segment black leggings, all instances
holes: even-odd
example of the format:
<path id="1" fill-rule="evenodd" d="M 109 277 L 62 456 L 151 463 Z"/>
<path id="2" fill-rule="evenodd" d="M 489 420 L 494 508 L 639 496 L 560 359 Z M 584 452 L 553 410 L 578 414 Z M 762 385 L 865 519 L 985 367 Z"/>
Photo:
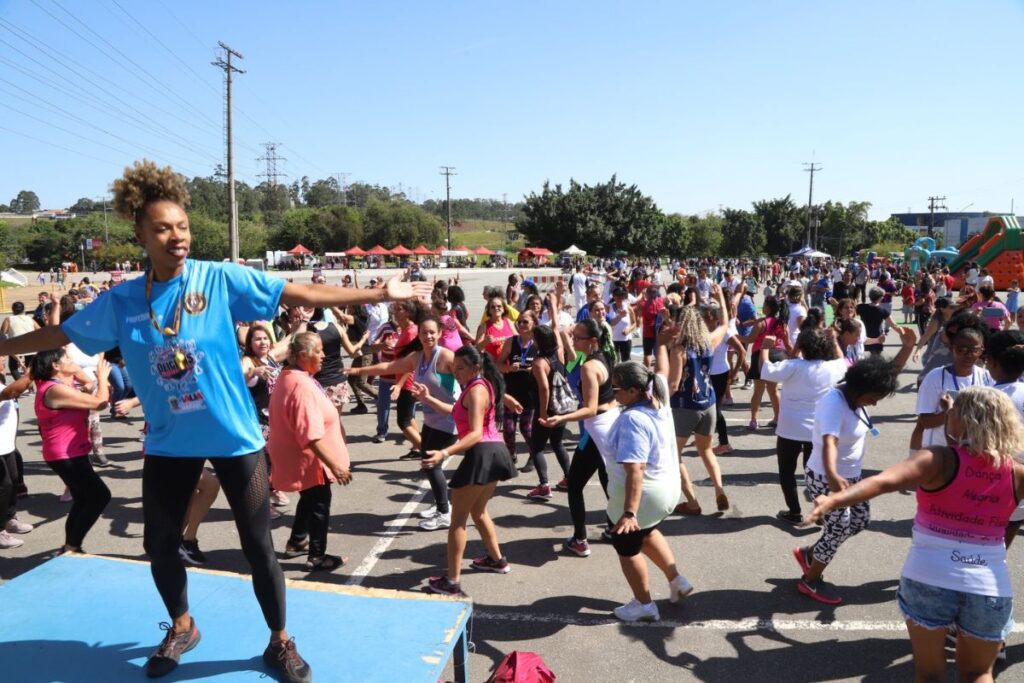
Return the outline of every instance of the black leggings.
<path id="1" fill-rule="evenodd" d="M 154 581 L 171 618 L 176 619 L 188 611 L 186 571 L 178 553 L 187 508 L 196 487 L 206 459 L 199 457 L 172 457 L 145 455 L 143 477 L 144 550 L 149 554 Z M 285 597 L 283 576 L 275 556 L 270 531 L 269 484 L 265 457 L 262 450 L 241 456 L 209 458 L 234 516 L 243 552 L 251 567 L 253 587 L 268 627 L 274 632 L 285 628 Z"/>
<path id="2" fill-rule="evenodd" d="M 617 341 L 613 342 L 613 345 L 619 358 L 620 363 L 630 361 L 632 349 L 632 339 L 622 341 Z"/>
<path id="3" fill-rule="evenodd" d="M 917 325 L 919 332 L 919 336 L 924 336 L 924 331 L 927 326 L 932 314 L 924 312 L 922 308 L 917 314 Z"/>
<path id="4" fill-rule="evenodd" d="M 429 469 L 422 470 L 429 484 L 435 500 L 435 506 L 440 513 L 445 514 L 450 511 L 447 481 L 442 467 L 443 463 Z M 421 432 L 421 450 L 425 453 L 431 450 L 442 450 L 454 444 L 457 439 L 456 435 L 438 430 L 424 425 Z"/>
<path id="5" fill-rule="evenodd" d="M 49 467 L 58 474 L 71 493 L 73 502 L 65 524 L 65 545 L 80 550 L 85 536 L 96 522 L 111 499 L 111 492 L 94 470 L 88 456 L 84 455 L 64 460 L 48 462 Z M 174 552 L 177 557 L 177 544 Z"/>
<path id="6" fill-rule="evenodd" d="M 412 392 L 403 388 L 400 392 L 396 402 L 397 418 L 398 427 L 403 430 L 413 424 L 415 417 L 415 413 L 416 399 Z"/>
<path id="7" fill-rule="evenodd" d="M 18 478 L 17 455 L 17 449 L 9 453 L 0 455 L 0 523 L 5 523 L 15 515 L 16 483 Z"/>
<path id="8" fill-rule="evenodd" d="M 719 444 L 725 446 L 729 444 L 726 421 L 722 410 L 723 402 L 727 392 L 729 376 L 729 371 L 722 373 L 709 376 L 716 395 L 716 427 Z"/>
<path id="9" fill-rule="evenodd" d="M 583 540 L 587 539 L 586 526 L 586 513 L 584 495 L 584 488 L 596 471 L 606 496 L 608 480 L 607 473 L 601 456 L 592 438 L 588 436 L 585 445 L 577 448 L 573 455 L 567 478 L 569 507 L 574 529 L 574 539 Z"/>
<path id="10" fill-rule="evenodd" d="M 539 478 L 540 486 L 549 484 L 547 463 L 543 453 L 546 444 L 549 442 L 563 473 L 567 477 L 570 464 L 568 455 L 563 444 L 565 428 L 564 423 L 552 428 L 547 427 L 539 423 L 535 416 L 531 428 L 532 432 L 529 448 Z"/>
<path id="11" fill-rule="evenodd" d="M 292 546 L 297 546 L 309 538 L 308 558 L 321 558 L 326 552 L 332 494 L 331 483 L 324 483 L 301 491 L 299 501 L 296 506 L 293 524 L 289 542 Z"/>
<path id="12" fill-rule="evenodd" d="M 362 376 L 358 376 L 348 375 L 348 382 L 351 389 L 351 393 L 358 405 L 362 406 L 366 405 L 360 393 L 365 394 L 375 401 L 378 394 L 368 385 L 366 377 Z M 368 354 L 365 354 L 354 357 L 350 367 L 357 368 L 372 364 L 372 356 Z"/>
<path id="13" fill-rule="evenodd" d="M 777 453 L 779 481 L 789 512 L 795 514 L 801 514 L 801 508 L 797 488 L 795 473 L 799 458 L 802 452 L 803 458 L 803 468 L 806 469 L 807 462 L 812 450 L 812 443 L 792 440 L 777 435 Z"/>

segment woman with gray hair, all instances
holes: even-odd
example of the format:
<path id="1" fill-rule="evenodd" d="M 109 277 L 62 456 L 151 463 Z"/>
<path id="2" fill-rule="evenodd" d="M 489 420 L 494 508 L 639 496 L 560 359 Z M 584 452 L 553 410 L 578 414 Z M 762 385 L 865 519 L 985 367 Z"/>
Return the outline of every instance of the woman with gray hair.
<path id="1" fill-rule="evenodd" d="M 611 531 L 612 543 L 619 557 L 621 569 L 634 594 L 631 601 L 614 609 L 615 616 L 624 621 L 658 621 L 660 614 L 651 594 L 647 566 L 640 554 L 646 555 L 664 573 L 670 588 L 670 601 L 674 603 L 691 592 L 694 588 L 678 571 L 673 553 L 657 526 L 674 510 L 680 496 L 680 473 L 677 461 L 672 409 L 668 405 L 666 379 L 635 360 L 615 365 L 611 375 L 613 392 L 623 409 L 610 429 L 609 440 L 612 447 L 607 455 L 608 487 L 608 518 L 616 521 Z"/>
<path id="2" fill-rule="evenodd" d="M 294 336 L 289 345 L 289 364 L 279 375 L 270 398 L 269 411 L 271 425 L 269 451 L 272 463 L 270 476 L 273 487 L 280 491 L 300 491 L 291 535 L 286 545 L 286 556 L 307 555 L 305 571 L 332 570 L 344 565 L 344 558 L 326 554 L 332 492 L 330 487 L 336 480 L 346 486 L 351 480 L 349 456 L 339 415 L 332 401 L 313 377 L 322 367 L 324 356 L 322 339 L 316 332 L 303 332 Z"/>

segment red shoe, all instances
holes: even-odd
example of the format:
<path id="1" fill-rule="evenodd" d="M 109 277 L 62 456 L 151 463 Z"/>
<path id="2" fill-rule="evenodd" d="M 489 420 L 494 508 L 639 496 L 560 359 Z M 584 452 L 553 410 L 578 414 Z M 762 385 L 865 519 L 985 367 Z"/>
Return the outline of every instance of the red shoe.
<path id="1" fill-rule="evenodd" d="M 798 583 L 797 588 L 799 592 L 816 601 L 829 605 L 837 605 L 841 603 L 842 599 L 839 595 L 835 593 L 831 586 L 821 579 L 810 581 L 806 579 L 801 579 Z"/>
<path id="2" fill-rule="evenodd" d="M 810 572 L 813 559 L 808 548 L 798 547 L 791 550 L 791 552 L 799 565 L 801 570 L 802 576 L 806 576 Z"/>
<path id="3" fill-rule="evenodd" d="M 564 478 L 556 484 L 554 488 L 560 492 L 564 492 L 568 491 L 568 485 L 567 480 L 568 479 Z"/>
<path id="4" fill-rule="evenodd" d="M 542 485 L 533 489 L 526 494 L 528 498 L 536 500 L 550 500 L 552 496 L 550 485 Z"/>

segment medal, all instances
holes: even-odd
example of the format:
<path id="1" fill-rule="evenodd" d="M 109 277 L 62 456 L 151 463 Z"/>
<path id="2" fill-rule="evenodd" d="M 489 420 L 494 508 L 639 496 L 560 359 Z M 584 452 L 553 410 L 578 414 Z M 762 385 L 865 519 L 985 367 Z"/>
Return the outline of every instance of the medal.
<path id="1" fill-rule="evenodd" d="M 186 357 L 184 353 L 179 349 L 175 349 L 174 358 L 177 365 L 180 370 L 184 370 L 186 366 Z"/>

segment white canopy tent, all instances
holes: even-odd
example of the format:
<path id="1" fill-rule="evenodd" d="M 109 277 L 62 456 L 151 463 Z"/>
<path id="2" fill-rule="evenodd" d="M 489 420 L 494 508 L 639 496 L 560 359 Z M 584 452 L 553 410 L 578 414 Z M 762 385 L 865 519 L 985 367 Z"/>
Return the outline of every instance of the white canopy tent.
<path id="1" fill-rule="evenodd" d="M 570 247 L 560 252 L 561 255 L 570 256 L 584 256 L 588 253 L 574 245 L 571 245 Z"/>
<path id="2" fill-rule="evenodd" d="M 786 256 L 790 258 L 794 257 L 799 258 L 831 258 L 830 255 L 813 249 L 813 248 L 807 245 L 797 251 L 789 254 Z"/>

